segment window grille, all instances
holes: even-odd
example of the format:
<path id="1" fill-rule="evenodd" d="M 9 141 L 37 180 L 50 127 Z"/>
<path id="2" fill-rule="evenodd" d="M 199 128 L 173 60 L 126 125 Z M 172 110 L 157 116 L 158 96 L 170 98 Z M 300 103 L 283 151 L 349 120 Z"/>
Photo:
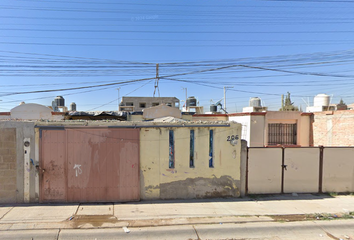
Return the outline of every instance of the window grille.
<path id="1" fill-rule="evenodd" d="M 169 130 L 169 168 L 174 168 L 175 166 L 175 148 L 174 143 L 175 145 L 174 140 L 174 134 L 173 130 Z"/>
<path id="2" fill-rule="evenodd" d="M 192 168 L 194 167 L 194 130 L 190 130 L 190 156 L 189 161 L 190 159 L 189 163 L 191 169 Z"/>
<path id="3" fill-rule="evenodd" d="M 214 138 L 213 134 L 213 130 L 210 130 L 209 135 L 209 167 L 212 168 L 214 167 L 213 150 L 213 136 Z"/>
<path id="4" fill-rule="evenodd" d="M 274 123 L 272 124 L 268 124 L 268 145 L 296 145 L 297 143 L 297 124 L 290 124 Z"/>

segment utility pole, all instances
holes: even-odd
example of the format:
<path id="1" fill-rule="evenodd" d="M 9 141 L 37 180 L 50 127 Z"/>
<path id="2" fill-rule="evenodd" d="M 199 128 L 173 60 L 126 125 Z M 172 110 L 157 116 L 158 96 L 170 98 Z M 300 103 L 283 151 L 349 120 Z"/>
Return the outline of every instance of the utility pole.
<path id="1" fill-rule="evenodd" d="M 120 88 L 121 87 L 117 88 L 118 92 L 118 111 L 119 111 L 120 97 Z"/>
<path id="2" fill-rule="evenodd" d="M 182 87 L 182 90 L 185 90 L 185 104 L 187 104 L 187 88 Z M 187 107 L 187 106 L 186 105 L 186 107 Z"/>
<path id="3" fill-rule="evenodd" d="M 230 86 L 224 86 L 224 107 L 223 107 L 226 113 L 227 113 L 226 106 L 226 89 L 230 88 L 234 88 Z"/>
<path id="4" fill-rule="evenodd" d="M 156 78 L 155 82 L 154 89 L 153 97 L 155 97 L 155 94 L 157 88 L 158 94 L 159 98 L 160 97 L 159 86 L 158 87 L 159 79 L 159 65 L 157 62 L 156 67 Z"/>

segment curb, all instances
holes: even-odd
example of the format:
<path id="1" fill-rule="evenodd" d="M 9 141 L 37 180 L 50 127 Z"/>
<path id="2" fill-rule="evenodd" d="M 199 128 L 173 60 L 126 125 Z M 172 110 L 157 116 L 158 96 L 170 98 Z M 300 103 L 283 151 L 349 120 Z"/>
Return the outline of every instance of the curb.
<path id="1" fill-rule="evenodd" d="M 90 217 L 75 216 L 72 220 L 67 219 L 67 220 L 60 222 L 51 222 L 29 223 L 0 223 L 0 231 L 34 230 L 57 229 L 89 229 L 112 228 L 133 227 L 131 228 L 146 227 L 170 226 L 183 225 L 210 224 L 218 224 L 231 223 L 238 224 L 260 222 L 271 222 L 275 221 L 271 217 L 265 216 L 245 216 L 223 217 L 206 217 L 184 218 L 174 218 L 154 219 L 132 220 L 127 220 L 123 219 L 119 220 L 113 216 L 106 216 L 102 215 L 94 218 Z"/>

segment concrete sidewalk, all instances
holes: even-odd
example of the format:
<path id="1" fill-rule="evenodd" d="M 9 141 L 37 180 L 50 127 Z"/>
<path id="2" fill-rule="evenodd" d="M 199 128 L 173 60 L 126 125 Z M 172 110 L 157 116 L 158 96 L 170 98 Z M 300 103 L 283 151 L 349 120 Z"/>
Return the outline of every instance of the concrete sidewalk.
<path id="1" fill-rule="evenodd" d="M 160 226 L 194 224 L 227 223 L 266 222 L 281 220 L 297 221 L 306 218 L 311 219 L 310 214 L 329 213 L 339 218 L 346 213 L 346 218 L 350 218 L 354 211 L 354 196 L 339 196 L 333 197 L 326 195 L 299 194 L 295 196 L 291 195 L 278 195 L 272 196 L 223 199 L 162 201 L 125 203 L 70 204 L 62 205 L 57 204 L 23 205 L 12 206 L 8 205 L 0 206 L 0 230 L 50 229 L 91 228 L 135 227 L 152 226 Z"/>

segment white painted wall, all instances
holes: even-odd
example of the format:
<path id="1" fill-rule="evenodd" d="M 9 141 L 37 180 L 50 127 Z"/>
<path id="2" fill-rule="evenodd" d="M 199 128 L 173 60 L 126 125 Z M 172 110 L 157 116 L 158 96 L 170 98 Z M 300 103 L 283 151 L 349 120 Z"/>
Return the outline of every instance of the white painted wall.
<path id="1" fill-rule="evenodd" d="M 49 108 L 40 104 L 28 103 L 29 104 L 24 104 L 17 106 L 10 111 L 11 115 L 11 119 L 32 120 L 42 120 L 40 119 L 47 120 L 61 120 L 63 119 L 63 115 L 52 115 L 52 110 Z"/>
<path id="2" fill-rule="evenodd" d="M 242 124 L 242 134 L 241 139 L 243 139 L 247 141 L 247 146 L 250 147 L 264 147 L 264 143 L 265 137 L 264 139 L 265 129 L 265 119 L 264 115 L 246 115 L 244 116 L 231 116 L 229 117 L 229 121 L 234 121 Z"/>
<path id="3" fill-rule="evenodd" d="M 241 137 L 241 139 L 243 139 L 247 141 L 247 146 L 250 146 L 250 123 L 251 119 L 250 115 L 246 115 L 248 116 L 231 116 L 229 117 L 229 121 L 233 121 L 242 124 Z"/>

